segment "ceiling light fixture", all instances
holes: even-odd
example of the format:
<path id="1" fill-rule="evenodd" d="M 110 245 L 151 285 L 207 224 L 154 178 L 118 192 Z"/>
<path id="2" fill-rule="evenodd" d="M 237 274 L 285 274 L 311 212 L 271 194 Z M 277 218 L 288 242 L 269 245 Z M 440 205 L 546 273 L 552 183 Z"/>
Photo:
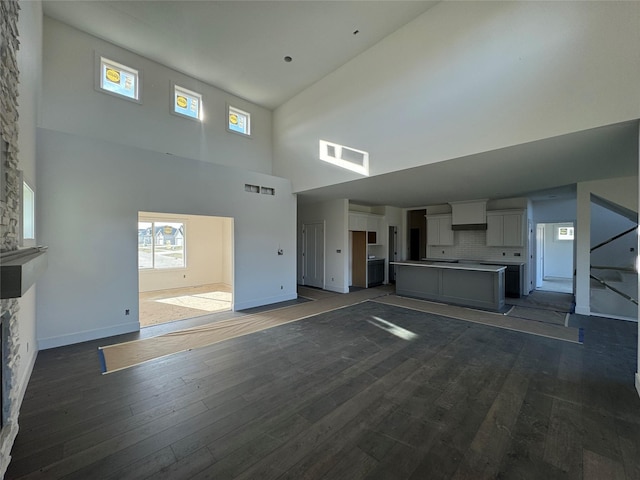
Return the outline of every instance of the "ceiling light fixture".
<path id="1" fill-rule="evenodd" d="M 292 60 L 293 60 L 291 56 L 285 56 L 284 59 L 284 61 L 288 63 L 292 62 Z"/>

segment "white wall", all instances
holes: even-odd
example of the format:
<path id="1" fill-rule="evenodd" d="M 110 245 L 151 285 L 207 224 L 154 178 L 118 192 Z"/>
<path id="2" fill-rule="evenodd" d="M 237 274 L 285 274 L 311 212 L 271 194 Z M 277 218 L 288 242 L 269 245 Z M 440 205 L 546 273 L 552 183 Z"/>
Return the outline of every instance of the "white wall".
<path id="1" fill-rule="evenodd" d="M 18 23 L 20 46 L 17 55 L 17 59 L 20 76 L 18 107 L 19 117 L 18 121 L 19 135 L 18 139 L 19 155 L 19 167 L 23 172 L 24 178 L 36 188 L 37 209 L 42 203 L 38 197 L 36 181 L 36 133 L 39 120 L 39 109 L 41 97 L 42 67 L 42 7 L 40 1 L 20 2 L 19 19 Z M 23 395 L 28 382 L 37 354 L 36 327 L 36 294 L 37 286 L 33 286 L 19 301 L 20 308 L 18 321 L 20 345 L 17 383 Z M 41 238 L 36 224 L 36 237 Z"/>
<path id="2" fill-rule="evenodd" d="M 296 96 L 274 111 L 274 173 L 292 178 L 295 192 L 354 179 L 360 176 L 318 160 L 318 139 L 325 139 L 370 152 L 371 175 L 376 175 L 624 121 L 640 117 L 640 103 L 628 100 L 637 97 L 637 87 L 640 82 L 640 64 L 637 60 L 637 46 L 640 42 L 640 2 L 441 2 L 410 23 Z"/>
<path id="3" fill-rule="evenodd" d="M 270 174 L 272 170 L 271 112 L 142 57 L 82 32 L 45 16 L 44 27 L 44 70 L 42 124 L 44 128 L 125 144 L 150 150 Z M 142 70 L 142 105 L 94 90 L 96 52 L 118 63 Z M 171 81 L 202 94 L 205 119 L 202 123 L 170 114 L 171 96 L 170 86 Z M 226 131 L 226 102 L 251 113 L 252 137 L 247 138 Z"/>
<path id="4" fill-rule="evenodd" d="M 302 230 L 303 224 L 324 223 L 325 243 L 325 273 L 324 277 L 325 283 L 324 289 L 346 294 L 349 290 L 349 267 L 348 204 L 348 199 L 337 199 L 331 201 L 300 205 L 298 207 L 298 248 L 297 252 L 298 262 L 298 283 L 302 283 L 303 262 L 302 257 L 303 239 Z"/>
<path id="5" fill-rule="evenodd" d="M 534 224 L 541 223 L 575 222 L 576 217 L 576 197 L 571 198 L 555 199 L 536 201 L 532 202 L 532 215 Z"/>
<path id="6" fill-rule="evenodd" d="M 138 281 L 136 228 L 139 211 L 157 211 L 169 213 L 234 217 L 234 308 L 241 309 L 296 298 L 295 269 L 295 200 L 288 180 L 262 174 L 144 150 L 105 141 L 48 130 L 38 130 L 38 151 L 37 176 L 40 204 L 37 217 L 40 242 L 49 246 L 49 267 L 38 285 L 38 338 L 41 349 L 138 330 Z M 274 187 L 277 194 L 273 196 L 244 192 L 245 183 Z M 276 255 L 279 248 L 284 250 L 284 256 Z M 125 309 L 130 309 L 132 315 L 124 316 Z"/>
<path id="7" fill-rule="evenodd" d="M 163 269 L 159 270 L 147 269 L 139 271 L 139 292 L 145 292 L 164 289 L 190 287 L 216 283 L 231 283 L 224 280 L 231 278 L 231 272 L 223 270 L 232 268 L 232 239 L 223 237 L 231 234 L 232 219 L 220 217 L 214 217 L 194 215 L 174 215 L 151 212 L 139 212 L 139 218 L 161 221 L 177 221 L 185 223 L 186 241 L 186 267 L 179 269 Z"/>

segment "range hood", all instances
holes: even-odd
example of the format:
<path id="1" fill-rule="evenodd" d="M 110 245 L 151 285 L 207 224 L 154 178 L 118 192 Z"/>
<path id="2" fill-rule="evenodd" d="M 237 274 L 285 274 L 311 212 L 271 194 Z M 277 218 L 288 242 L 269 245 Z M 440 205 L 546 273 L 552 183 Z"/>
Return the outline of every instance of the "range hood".
<path id="1" fill-rule="evenodd" d="M 452 209 L 452 230 L 456 231 L 465 230 L 487 230 L 486 207 L 487 199 L 479 200 L 460 202 L 450 202 Z"/>

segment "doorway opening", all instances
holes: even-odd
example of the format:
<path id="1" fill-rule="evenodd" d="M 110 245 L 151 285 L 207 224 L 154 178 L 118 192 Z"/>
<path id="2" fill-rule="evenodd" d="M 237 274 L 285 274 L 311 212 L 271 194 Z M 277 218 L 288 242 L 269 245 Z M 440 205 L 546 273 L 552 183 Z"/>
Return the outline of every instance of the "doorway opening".
<path id="1" fill-rule="evenodd" d="M 422 260 L 426 255 L 427 238 L 426 229 L 426 209 L 408 211 L 408 223 L 409 235 L 408 254 L 409 260 Z"/>
<path id="2" fill-rule="evenodd" d="M 536 290 L 566 293 L 574 293 L 574 258 L 575 226 L 571 221 L 561 223 L 537 223 L 536 228 Z"/>
<path id="3" fill-rule="evenodd" d="M 195 215 L 182 215 L 157 212 L 138 212 L 138 270 L 139 320 L 141 328 L 212 314 L 212 313 L 233 310 L 233 218 Z"/>

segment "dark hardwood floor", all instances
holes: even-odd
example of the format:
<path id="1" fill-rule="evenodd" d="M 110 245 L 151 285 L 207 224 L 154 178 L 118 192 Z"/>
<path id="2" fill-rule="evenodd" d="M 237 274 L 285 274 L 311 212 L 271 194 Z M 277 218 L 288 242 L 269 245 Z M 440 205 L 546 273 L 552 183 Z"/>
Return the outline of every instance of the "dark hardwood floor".
<path id="1" fill-rule="evenodd" d="M 585 344 L 579 345 L 368 302 L 204 348 L 175 355 L 107 375 L 101 375 L 96 348 L 116 338 L 40 352 L 23 404 L 18 434 L 6 478 L 85 479 L 387 479 L 640 479 L 640 400 L 633 384 L 637 358 L 637 323 L 573 316 L 574 326 L 584 327 Z M 396 336 L 371 317 L 380 318 L 419 335 L 411 341 Z"/>

